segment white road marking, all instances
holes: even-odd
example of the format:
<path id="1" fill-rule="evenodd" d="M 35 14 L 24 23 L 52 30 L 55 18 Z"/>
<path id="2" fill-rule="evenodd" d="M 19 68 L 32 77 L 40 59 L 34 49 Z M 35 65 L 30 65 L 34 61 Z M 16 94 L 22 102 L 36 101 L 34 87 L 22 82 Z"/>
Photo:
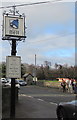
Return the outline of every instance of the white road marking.
<path id="1" fill-rule="evenodd" d="M 50 102 L 50 104 L 59 105 L 56 103 Z"/>
<path id="2" fill-rule="evenodd" d="M 32 96 L 28 96 L 28 97 L 33 98 Z"/>
<path id="3" fill-rule="evenodd" d="M 28 96 L 24 94 L 23 94 L 19 94 L 19 96 Z"/>
<path id="4" fill-rule="evenodd" d="M 29 96 L 25 94 L 19 94 L 19 96 L 24 96 L 28 97 L 33 98 L 33 96 Z"/>
<path id="5" fill-rule="evenodd" d="M 42 99 L 38 99 L 36 100 L 45 101 Z"/>

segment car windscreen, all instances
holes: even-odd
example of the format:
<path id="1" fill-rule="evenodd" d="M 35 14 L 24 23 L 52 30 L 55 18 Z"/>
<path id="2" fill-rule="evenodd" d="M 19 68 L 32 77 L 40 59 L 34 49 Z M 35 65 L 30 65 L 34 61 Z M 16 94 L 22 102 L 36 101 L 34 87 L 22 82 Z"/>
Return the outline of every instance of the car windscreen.
<path id="1" fill-rule="evenodd" d="M 19 80 L 19 82 L 25 82 L 23 80 Z"/>

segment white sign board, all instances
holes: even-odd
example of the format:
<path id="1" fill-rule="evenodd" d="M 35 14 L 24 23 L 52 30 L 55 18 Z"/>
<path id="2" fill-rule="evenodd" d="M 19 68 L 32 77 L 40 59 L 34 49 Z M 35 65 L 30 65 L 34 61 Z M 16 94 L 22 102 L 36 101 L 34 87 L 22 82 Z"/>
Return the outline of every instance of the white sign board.
<path id="1" fill-rule="evenodd" d="M 21 16 L 22 17 L 18 16 L 8 15 L 4 15 L 3 18 L 3 37 L 9 36 L 14 37 L 24 37 L 25 35 L 25 18 Z"/>
<path id="2" fill-rule="evenodd" d="M 21 78 L 21 57 L 17 56 L 7 56 L 6 59 L 6 77 L 9 78 Z"/>

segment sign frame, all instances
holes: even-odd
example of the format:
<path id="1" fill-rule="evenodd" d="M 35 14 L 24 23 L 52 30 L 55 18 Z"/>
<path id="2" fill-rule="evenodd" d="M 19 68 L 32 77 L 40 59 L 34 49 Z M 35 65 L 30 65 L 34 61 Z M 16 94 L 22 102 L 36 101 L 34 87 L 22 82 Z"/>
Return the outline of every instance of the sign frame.
<path id="1" fill-rule="evenodd" d="M 18 38 L 22 39 L 20 38 L 26 38 L 25 33 L 25 16 L 19 15 L 13 15 L 7 14 L 3 14 L 3 26 L 2 35 L 2 39 L 5 40 L 10 39 L 8 40 L 15 39 L 20 39 Z"/>

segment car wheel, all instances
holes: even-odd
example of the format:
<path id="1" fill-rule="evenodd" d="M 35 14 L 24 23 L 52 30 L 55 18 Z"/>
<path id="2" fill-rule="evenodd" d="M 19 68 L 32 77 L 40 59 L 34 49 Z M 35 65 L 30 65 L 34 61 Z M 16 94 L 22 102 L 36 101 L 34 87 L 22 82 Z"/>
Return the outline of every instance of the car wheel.
<path id="1" fill-rule="evenodd" d="M 67 120 L 68 119 L 66 114 L 63 108 L 59 108 L 57 112 L 58 120 Z"/>

